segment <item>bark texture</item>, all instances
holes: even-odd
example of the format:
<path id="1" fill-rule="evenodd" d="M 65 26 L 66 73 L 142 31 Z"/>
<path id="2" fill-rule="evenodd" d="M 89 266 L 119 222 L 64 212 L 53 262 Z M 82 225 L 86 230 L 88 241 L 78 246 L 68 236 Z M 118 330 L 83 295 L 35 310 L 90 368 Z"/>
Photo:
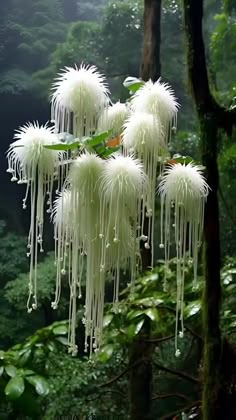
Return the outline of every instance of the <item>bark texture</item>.
<path id="1" fill-rule="evenodd" d="M 202 414 L 204 420 L 219 420 L 235 418 L 225 414 L 223 401 L 224 395 L 222 388 L 224 373 L 222 369 L 225 350 L 221 334 L 220 323 L 221 286 L 220 273 L 221 264 L 220 247 L 219 214 L 218 192 L 219 184 L 219 177 L 217 161 L 219 134 L 222 128 L 227 134 L 231 134 L 235 121 L 235 111 L 225 109 L 218 104 L 211 93 L 208 77 L 202 30 L 203 8 L 203 0 L 183 0 L 184 8 L 184 20 L 187 43 L 188 65 L 188 73 L 200 125 L 201 147 L 202 161 L 206 169 L 207 182 L 211 188 L 206 206 L 205 215 L 204 234 L 205 238 L 204 253 L 205 285 L 203 300 L 203 321 L 204 343 L 202 397 Z"/>
<path id="2" fill-rule="evenodd" d="M 151 420 L 152 382 L 152 344 L 147 341 L 150 337 L 151 322 L 147 318 L 137 338 L 130 347 L 129 352 L 129 362 L 132 367 L 139 360 L 138 365 L 130 371 L 130 392 L 131 420 Z M 141 78 L 146 81 L 150 79 L 156 81 L 160 76 L 161 72 L 160 55 L 161 33 L 161 0 L 144 0 L 144 32 L 143 51 L 140 72 Z M 143 272 L 147 271 L 151 264 L 151 255 L 150 250 L 142 249 L 142 264 Z"/>
<path id="3" fill-rule="evenodd" d="M 160 51 L 161 39 L 161 10 L 162 0 L 144 0 L 144 30 L 143 49 L 141 66 L 140 71 L 142 79 L 146 81 L 150 79 L 156 80 L 160 77 L 161 71 Z"/>

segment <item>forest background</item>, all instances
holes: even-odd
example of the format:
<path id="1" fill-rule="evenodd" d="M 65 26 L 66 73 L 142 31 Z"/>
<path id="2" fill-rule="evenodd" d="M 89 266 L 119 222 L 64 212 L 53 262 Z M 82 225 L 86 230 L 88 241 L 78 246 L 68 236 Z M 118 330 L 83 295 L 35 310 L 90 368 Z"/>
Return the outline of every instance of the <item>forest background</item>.
<path id="1" fill-rule="evenodd" d="M 181 358 L 174 358 L 174 347 L 175 263 L 171 265 L 169 279 L 173 293 L 164 293 L 162 286 L 163 272 L 162 255 L 156 246 L 156 269 L 138 281 L 132 298 L 125 293 L 121 296 L 120 313 L 114 315 L 108 302 L 106 310 L 104 346 L 101 353 L 88 362 L 83 352 L 83 303 L 78 314 L 78 340 L 80 351 L 77 359 L 67 355 L 65 347 L 67 329 L 68 293 L 65 282 L 62 302 L 58 311 L 52 311 L 50 303 L 54 293 L 55 271 L 53 260 L 52 228 L 48 222 L 46 230 L 46 251 L 39 264 L 40 309 L 29 316 L 26 311 L 28 264 L 25 252 L 29 213 L 22 210 L 23 189 L 10 182 L 5 157 L 15 129 L 27 121 L 38 120 L 41 124 L 47 121 L 50 110 L 50 86 L 60 68 L 82 63 L 95 64 L 107 77 L 113 100 L 125 101 L 129 95 L 122 83 L 127 76 L 139 76 L 143 37 L 143 1 L 110 1 L 104 0 L 78 1 L 70 0 L 2 0 L 0 6 L 0 114 L 1 140 L 0 169 L 1 173 L 0 210 L 0 359 L 0 418 L 34 418 L 53 419 L 63 415 L 76 416 L 81 419 L 129 418 L 132 380 L 131 352 L 133 343 L 140 339 L 140 333 L 147 318 L 150 323 L 149 347 L 144 350 L 152 353 L 152 419 L 170 419 L 181 414 L 199 416 L 202 348 L 201 309 L 202 285 L 204 281 L 201 265 L 199 269 L 199 290 L 192 291 L 192 273 L 190 267 L 186 287 L 186 335 L 181 344 Z M 171 143 L 171 151 L 200 160 L 199 128 L 187 76 L 186 43 L 183 26 L 183 7 L 181 1 L 163 0 L 161 22 L 161 78 L 171 84 L 181 105 L 178 120 L 178 129 Z M 218 152 L 220 179 L 219 193 L 221 234 L 223 299 L 221 317 L 222 329 L 234 347 L 236 327 L 236 256 L 236 144 L 222 134 Z M 236 9 L 230 0 L 205 0 L 204 11 L 204 37 L 209 78 L 212 92 L 221 104 L 230 109 L 236 106 Z M 111 286 L 108 281 L 106 300 L 111 301 Z M 231 377 L 226 386 L 234 384 Z"/>

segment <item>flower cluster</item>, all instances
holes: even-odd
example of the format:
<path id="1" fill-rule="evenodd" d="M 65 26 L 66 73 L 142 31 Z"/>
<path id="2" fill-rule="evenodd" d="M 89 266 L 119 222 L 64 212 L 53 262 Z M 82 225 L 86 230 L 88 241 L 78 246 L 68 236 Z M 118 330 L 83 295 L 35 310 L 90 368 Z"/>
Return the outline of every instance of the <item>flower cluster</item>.
<path id="1" fill-rule="evenodd" d="M 141 263 L 141 246 L 151 250 L 151 267 L 154 263 L 154 234 L 155 204 L 158 175 L 162 177 L 158 188 L 161 198 L 161 247 L 165 248 L 166 264 L 168 261 L 173 207 L 175 212 L 174 226 L 177 261 L 177 314 L 179 310 L 179 303 L 183 297 L 185 259 L 187 251 L 193 257 L 195 278 L 197 271 L 197 257 L 202 234 L 204 203 L 209 189 L 198 166 L 177 164 L 163 168 L 172 129 L 176 124 L 178 105 L 171 88 L 161 81 L 145 83 L 133 96 L 129 105 L 120 103 L 112 104 L 109 98 L 109 92 L 104 78 L 94 66 L 87 67 L 82 64 L 80 68 L 66 68 L 60 73 L 53 86 L 51 119 L 54 127 L 29 123 L 18 130 L 8 152 L 9 170 L 13 181 L 26 184 L 26 195 L 22 203 L 25 208 L 29 191 L 31 202 L 31 221 L 29 233 L 30 278 L 29 287 L 28 312 L 37 307 L 37 253 L 42 250 L 44 214 L 44 206 L 46 201 L 54 226 L 55 250 L 57 270 L 55 297 L 51 307 L 57 309 L 60 298 L 63 275 L 68 277 L 70 292 L 69 318 L 70 322 L 69 343 L 72 354 L 77 352 L 75 336 L 77 301 L 81 296 L 81 282 L 86 269 L 86 288 L 84 321 L 85 327 L 85 349 L 97 349 L 101 343 L 105 287 L 107 273 L 114 279 L 114 302 L 118 301 L 120 272 L 127 272 L 133 282 Z M 86 146 L 88 137 L 108 131 L 112 140 L 121 145 L 119 152 L 112 155 L 107 159 L 102 159 L 96 151 Z M 68 158 L 62 147 L 57 148 L 58 133 L 70 133 L 83 146 Z M 58 179 L 57 197 L 52 205 L 53 184 Z M 184 313 L 181 305 L 181 318 Z"/>

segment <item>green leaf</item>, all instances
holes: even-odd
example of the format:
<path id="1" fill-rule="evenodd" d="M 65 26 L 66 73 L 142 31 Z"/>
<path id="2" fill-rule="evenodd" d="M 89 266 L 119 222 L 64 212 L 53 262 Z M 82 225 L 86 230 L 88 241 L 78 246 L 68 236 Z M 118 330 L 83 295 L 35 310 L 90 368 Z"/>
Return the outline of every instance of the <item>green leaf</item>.
<path id="1" fill-rule="evenodd" d="M 144 323 L 144 318 L 142 319 L 136 324 L 135 329 L 135 335 L 137 335 L 140 331 Z"/>
<path id="2" fill-rule="evenodd" d="M 144 311 L 142 310 L 132 310 L 130 311 L 129 311 L 127 315 L 127 319 L 131 320 L 140 316 L 143 315 Z"/>
<path id="3" fill-rule="evenodd" d="M 132 338 L 139 333 L 142 327 L 144 322 L 144 318 L 142 318 L 137 324 L 135 323 L 130 324 L 127 330 L 127 334 L 129 338 Z"/>
<path id="4" fill-rule="evenodd" d="M 20 365 L 21 366 L 25 365 L 25 364 L 28 360 L 31 354 L 31 349 L 27 349 L 22 355 L 19 361 Z"/>
<path id="5" fill-rule="evenodd" d="M 190 317 L 196 315 L 201 309 L 201 303 L 198 299 L 197 301 L 194 301 L 189 304 L 184 308 L 184 312 L 187 317 Z"/>
<path id="6" fill-rule="evenodd" d="M 30 376 L 26 377 L 27 381 L 32 385 L 34 386 L 37 393 L 42 396 L 46 396 L 49 392 L 49 386 L 47 380 L 41 376 L 37 375 L 33 376 Z"/>
<path id="7" fill-rule="evenodd" d="M 105 159 L 111 155 L 112 154 L 119 150 L 120 150 L 121 146 L 117 146 L 115 147 L 106 147 L 104 152 L 100 155 L 100 153 L 98 153 L 99 155 Z"/>
<path id="8" fill-rule="evenodd" d="M 53 334 L 58 335 L 64 335 L 68 333 L 68 327 L 65 325 L 60 325 L 53 327 Z"/>
<path id="9" fill-rule="evenodd" d="M 7 384 L 4 391 L 6 396 L 10 399 L 16 399 L 20 397 L 23 393 L 25 388 L 24 379 L 20 376 L 16 376 L 12 378 L 11 378 L 9 382 Z"/>
<path id="10" fill-rule="evenodd" d="M 149 308 L 145 310 L 144 313 L 153 321 L 158 321 L 159 317 L 158 312 L 156 308 Z"/>
<path id="11" fill-rule="evenodd" d="M 3 373 L 4 371 L 4 366 L 0 366 L 0 377 Z"/>
<path id="12" fill-rule="evenodd" d="M 50 341 L 47 343 L 47 348 L 52 352 L 56 351 L 56 347 L 54 342 Z"/>
<path id="13" fill-rule="evenodd" d="M 5 368 L 5 370 L 8 376 L 13 377 L 15 377 L 17 374 L 17 368 L 15 366 L 8 364 L 10 365 L 6 365 Z"/>
<path id="14" fill-rule="evenodd" d="M 29 369 L 25 369 L 24 372 L 25 377 L 27 375 L 35 375 L 35 372 Z"/>
<path id="15" fill-rule="evenodd" d="M 144 81 L 135 77 L 130 77 L 130 76 L 126 78 L 123 83 L 124 87 L 128 89 L 131 92 L 129 93 L 134 93 L 138 91 L 140 87 L 142 87 L 145 83 Z"/>
<path id="16" fill-rule="evenodd" d="M 194 160 L 191 156 L 184 156 L 177 154 L 173 156 L 172 159 L 178 163 L 184 164 L 188 164 L 192 162 L 194 164 L 198 163 L 195 161 Z M 206 169 L 205 168 L 205 167 L 200 165 L 202 170 Z"/>
<path id="17" fill-rule="evenodd" d="M 104 315 L 103 322 L 103 326 L 104 328 L 108 326 L 111 322 L 114 316 L 113 314 L 109 314 L 105 316 Z"/>
<path id="18" fill-rule="evenodd" d="M 99 356 L 99 359 L 103 362 L 107 362 L 111 357 L 113 353 L 114 349 L 114 346 L 110 344 L 105 346 L 101 349 Z"/>
<path id="19" fill-rule="evenodd" d="M 72 134 L 65 132 L 61 133 L 59 133 L 56 135 L 58 140 L 61 142 L 63 142 L 69 144 L 74 142 L 75 138 Z"/>
<path id="20" fill-rule="evenodd" d="M 0 351 L 0 360 L 4 360 L 5 354 L 5 352 L 4 351 Z"/>
<path id="21" fill-rule="evenodd" d="M 112 135 L 113 130 L 109 130 L 109 131 L 104 132 L 98 135 L 92 136 L 92 137 L 85 140 L 85 144 L 89 145 L 91 147 L 97 146 L 102 143 Z"/>
<path id="22" fill-rule="evenodd" d="M 148 297 L 136 300 L 135 302 L 136 304 L 141 305 L 146 307 L 150 307 L 157 306 L 163 303 L 163 299 L 152 297 Z"/>
<path id="23" fill-rule="evenodd" d="M 62 150 L 66 151 L 75 149 L 80 147 L 80 142 L 78 141 L 74 141 L 76 142 L 68 143 L 59 143 L 51 145 L 44 145 L 44 148 L 51 150 Z"/>
<path id="24" fill-rule="evenodd" d="M 57 338 L 56 336 L 56 341 L 57 341 L 62 344 L 66 346 L 68 345 L 68 338 L 62 336 L 58 336 Z"/>

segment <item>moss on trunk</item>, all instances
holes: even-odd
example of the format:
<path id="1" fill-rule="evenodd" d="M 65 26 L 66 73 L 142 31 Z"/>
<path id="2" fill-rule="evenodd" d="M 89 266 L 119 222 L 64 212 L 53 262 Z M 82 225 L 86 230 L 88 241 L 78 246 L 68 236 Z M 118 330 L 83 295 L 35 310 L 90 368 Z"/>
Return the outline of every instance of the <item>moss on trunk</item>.
<path id="1" fill-rule="evenodd" d="M 130 379 L 130 412 L 131 420 L 151 420 L 152 384 L 152 344 L 148 343 L 150 336 L 151 323 L 147 318 L 136 340 L 131 345 L 129 351 L 129 363 L 131 367 L 136 361 L 141 361 L 135 368 L 131 370 Z M 161 32 L 161 6 L 162 0 L 144 0 L 144 34 L 143 51 L 140 71 L 142 79 L 146 81 L 150 79 L 156 81 L 160 76 L 161 71 L 160 56 Z M 151 262 L 151 252 L 143 247 L 142 254 L 142 266 L 143 272 L 149 269 Z"/>

